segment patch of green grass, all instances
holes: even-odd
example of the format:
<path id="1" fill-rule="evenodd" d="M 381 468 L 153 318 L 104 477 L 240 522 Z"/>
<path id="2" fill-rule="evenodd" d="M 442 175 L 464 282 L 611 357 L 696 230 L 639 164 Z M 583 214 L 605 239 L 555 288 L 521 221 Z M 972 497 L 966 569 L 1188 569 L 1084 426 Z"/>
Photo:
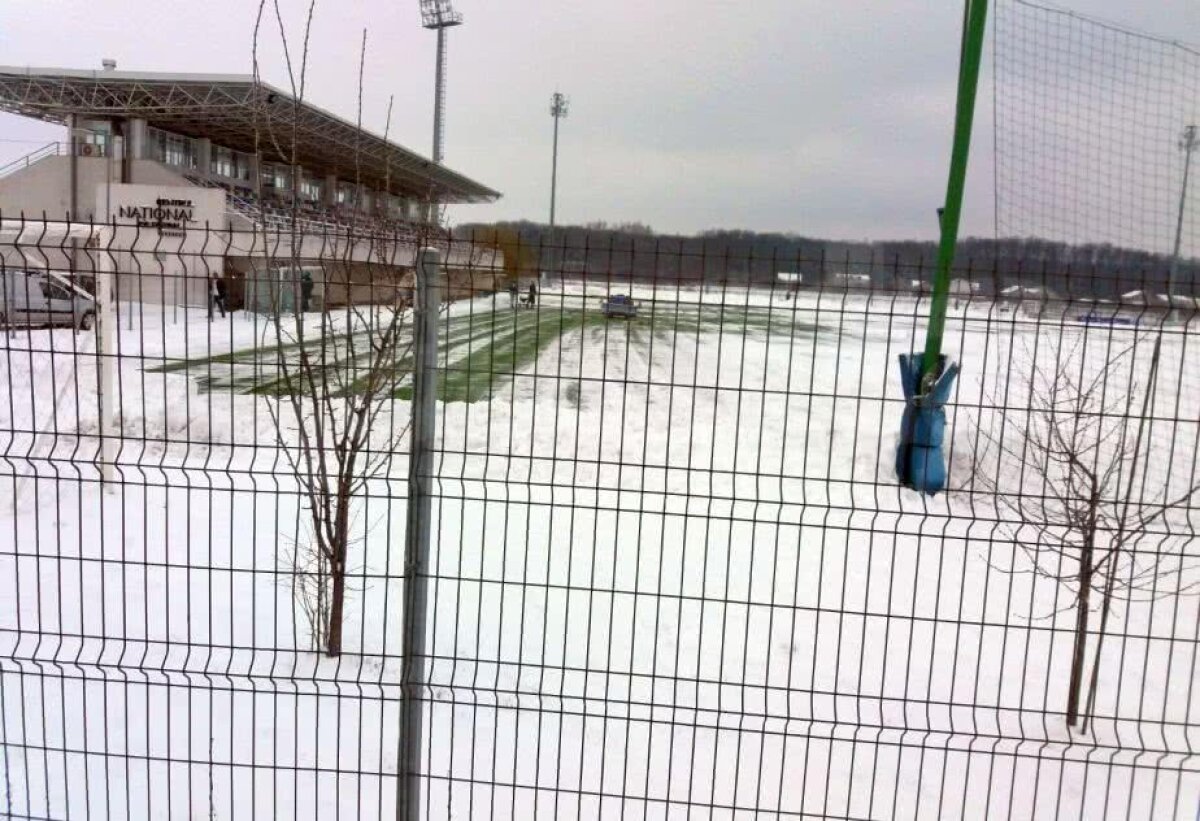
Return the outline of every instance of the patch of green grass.
<path id="1" fill-rule="evenodd" d="M 760 307 L 696 305 L 645 302 L 635 318 L 608 320 L 595 304 L 575 307 L 544 305 L 538 310 L 514 310 L 506 307 L 443 319 L 440 328 L 440 362 L 439 397 L 442 401 L 472 403 L 490 399 L 519 372 L 533 363 L 545 348 L 573 331 L 588 332 L 593 342 L 627 344 L 640 351 L 668 350 L 678 338 L 727 333 L 762 339 L 770 337 L 801 343 L 836 331 L 798 318 L 792 311 Z M 228 391 L 276 396 L 286 395 L 290 384 L 279 368 L 281 358 L 298 365 L 300 349 L 320 350 L 320 337 L 314 335 L 305 341 L 245 349 L 201 358 L 180 359 L 147 369 L 155 373 L 194 372 L 202 391 Z M 362 389 L 369 360 L 369 335 L 364 332 L 354 335 L 355 355 L 350 355 L 346 338 L 338 337 L 337 357 L 323 365 L 313 365 L 317 378 L 328 380 L 340 394 Z M 397 399 L 412 399 L 410 353 L 396 360 Z"/>
<path id="2" fill-rule="evenodd" d="M 466 356 L 447 366 L 439 382 L 439 398 L 447 402 L 461 401 L 471 403 L 490 398 L 501 384 L 511 379 L 512 375 L 536 359 L 540 352 L 565 334 L 580 327 L 584 318 L 584 312 L 576 310 L 545 310 L 537 311 L 514 312 L 510 324 L 498 322 L 495 327 L 496 332 L 492 339 L 479 347 L 471 344 Z"/>

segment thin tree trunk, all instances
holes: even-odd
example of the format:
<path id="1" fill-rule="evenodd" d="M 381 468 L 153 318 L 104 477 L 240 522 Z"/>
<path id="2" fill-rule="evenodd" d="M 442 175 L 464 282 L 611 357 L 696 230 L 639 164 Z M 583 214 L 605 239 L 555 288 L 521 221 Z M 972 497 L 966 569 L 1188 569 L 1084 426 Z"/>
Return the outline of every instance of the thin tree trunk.
<path id="1" fill-rule="evenodd" d="M 1087 633 L 1090 611 L 1090 600 L 1092 569 L 1092 551 L 1089 547 L 1084 549 L 1080 559 L 1079 589 L 1076 605 L 1075 637 L 1069 686 L 1067 713 L 1068 726 L 1075 727 L 1079 721 L 1079 708 L 1087 639 Z"/>
<path id="2" fill-rule="evenodd" d="M 1112 603 L 1117 570 L 1118 555 L 1125 543 L 1130 505 L 1142 447 L 1142 443 L 1149 414 L 1150 405 L 1155 389 L 1161 350 L 1162 331 L 1155 339 L 1146 391 L 1144 397 L 1131 459 L 1129 472 L 1121 511 L 1119 515 L 1117 532 L 1111 547 L 1105 575 L 1101 604 L 1101 616 L 1089 683 L 1087 700 L 1081 729 L 1086 734 L 1090 722 L 1094 731 L 1093 719 L 1097 694 L 1102 648 L 1112 607 Z M 1120 447 L 1117 452 L 1124 452 L 1124 448 Z M 1149 459 L 1149 451 L 1144 458 Z"/>
<path id="3" fill-rule="evenodd" d="M 1109 602 L 1111 597 L 1110 589 L 1106 589 L 1102 599 L 1101 617 L 1097 640 L 1088 687 L 1088 697 L 1086 703 L 1081 730 L 1086 733 L 1093 713 L 1097 690 L 1102 646 L 1106 631 L 1110 608 Z"/>
<path id="4" fill-rule="evenodd" d="M 340 655 L 342 646 L 342 624 L 344 608 L 345 590 L 345 581 L 344 564 L 337 562 L 331 566 L 331 604 L 329 616 L 327 654 L 331 657 L 336 657 Z"/>
<path id="5" fill-rule="evenodd" d="M 344 485 L 340 485 L 335 511 L 335 542 L 331 547 L 335 558 L 330 562 L 331 600 L 327 653 L 332 658 L 340 655 L 342 648 L 343 620 L 345 597 L 346 567 L 348 550 L 349 488 Z"/>

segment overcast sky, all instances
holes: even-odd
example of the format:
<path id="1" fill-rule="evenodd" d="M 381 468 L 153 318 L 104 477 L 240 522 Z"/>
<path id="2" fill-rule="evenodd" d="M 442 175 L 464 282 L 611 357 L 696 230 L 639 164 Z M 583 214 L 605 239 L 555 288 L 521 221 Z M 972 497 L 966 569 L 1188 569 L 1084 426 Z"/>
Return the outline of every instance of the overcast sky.
<path id="1" fill-rule="evenodd" d="M 556 87 L 571 97 L 570 117 L 563 122 L 560 142 L 559 223 L 642 221 L 661 231 L 693 232 L 716 227 L 775 230 L 842 238 L 933 237 L 935 208 L 944 196 L 962 9 L 956 0 L 607 0 L 455 0 L 467 22 L 450 33 L 446 163 L 505 194 L 496 205 L 455 208 L 453 221 L 548 217 L 551 125 L 547 102 Z M 110 56 L 125 70 L 248 73 L 256 3 L 250 0 L 0 0 L 0 63 L 91 68 Z M 391 132 L 394 140 L 425 155 L 430 151 L 435 36 L 419 27 L 418 0 L 318 0 L 309 71 L 311 101 L 353 120 L 360 34 L 368 28 L 364 125 L 382 133 L 389 94 L 396 96 Z M 1070 0 L 1071 8 L 1143 30 L 1194 42 L 1200 40 L 1200 2 L 1192 0 Z M 990 234 L 990 123 L 987 105 L 980 107 L 966 231 Z M 0 114 L 0 163 L 62 134 L 54 127 Z M 264 30 L 263 77 L 287 87 L 273 16 Z M 307 0 L 279 0 L 292 38 L 298 42 Z"/>

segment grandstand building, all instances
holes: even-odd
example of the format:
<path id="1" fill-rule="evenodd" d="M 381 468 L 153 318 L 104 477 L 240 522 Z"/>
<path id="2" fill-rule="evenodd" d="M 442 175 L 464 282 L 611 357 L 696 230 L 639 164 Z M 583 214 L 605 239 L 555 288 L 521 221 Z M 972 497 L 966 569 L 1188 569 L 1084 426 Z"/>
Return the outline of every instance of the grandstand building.
<path id="1" fill-rule="evenodd" d="M 107 60 L 103 71 L 0 67 L 0 110 L 65 126 L 65 137 L 0 168 L 0 217 L 7 225 L 18 219 L 87 221 L 112 227 L 102 240 L 117 272 L 118 297 L 204 305 L 210 276 L 226 277 L 236 303 L 243 283 L 281 248 L 300 248 L 288 257 L 300 265 L 306 258 L 341 261 L 323 294 L 332 304 L 381 279 L 394 280 L 412 267 L 417 244 L 448 239 L 435 223 L 440 205 L 489 202 L 501 196 L 492 189 L 248 75 L 201 75 L 119 71 Z M 89 249 L 73 244 L 40 264 L 77 270 L 88 265 Z M 447 241 L 448 265 L 471 265 L 479 260 L 457 260 Z"/>

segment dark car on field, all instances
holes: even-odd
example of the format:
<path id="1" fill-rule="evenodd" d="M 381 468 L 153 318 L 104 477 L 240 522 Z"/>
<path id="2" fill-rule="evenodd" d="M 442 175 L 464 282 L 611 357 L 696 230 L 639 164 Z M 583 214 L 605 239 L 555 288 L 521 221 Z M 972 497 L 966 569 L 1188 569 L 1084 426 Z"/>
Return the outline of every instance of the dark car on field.
<path id="1" fill-rule="evenodd" d="M 612 295 L 605 300 L 602 305 L 602 310 L 606 318 L 635 318 L 637 315 L 637 305 L 629 295 Z"/>

